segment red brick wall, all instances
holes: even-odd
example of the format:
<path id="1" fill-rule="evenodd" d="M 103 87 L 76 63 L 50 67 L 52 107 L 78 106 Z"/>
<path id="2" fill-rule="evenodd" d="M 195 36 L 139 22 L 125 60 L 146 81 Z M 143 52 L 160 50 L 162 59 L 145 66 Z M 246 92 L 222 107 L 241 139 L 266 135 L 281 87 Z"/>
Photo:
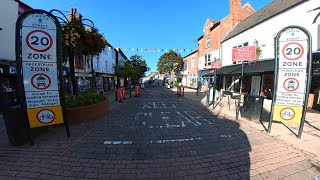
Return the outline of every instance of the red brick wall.
<path id="1" fill-rule="evenodd" d="M 230 14 L 224 18 L 220 20 L 220 24 L 211 31 L 210 30 L 211 26 L 210 25 L 211 21 L 208 19 L 204 27 L 204 34 L 203 38 L 198 41 L 199 46 L 198 47 L 199 57 L 204 55 L 210 51 L 217 49 L 222 46 L 221 45 L 221 41 L 230 31 L 236 24 L 237 23 L 246 18 L 254 13 L 255 13 L 255 11 L 252 6 L 248 3 L 246 3 L 242 8 L 241 4 L 241 0 L 229 0 L 230 6 Z M 206 43 L 207 31 L 210 36 L 210 47 L 206 49 Z M 205 28 L 208 24 L 209 28 Z"/>
<path id="2" fill-rule="evenodd" d="M 188 72 L 189 74 L 188 73 L 189 77 L 191 74 L 196 74 L 194 75 L 198 76 L 198 52 L 195 53 L 184 58 L 183 60 L 188 62 Z M 194 67 L 191 67 L 191 57 L 194 56 Z"/>

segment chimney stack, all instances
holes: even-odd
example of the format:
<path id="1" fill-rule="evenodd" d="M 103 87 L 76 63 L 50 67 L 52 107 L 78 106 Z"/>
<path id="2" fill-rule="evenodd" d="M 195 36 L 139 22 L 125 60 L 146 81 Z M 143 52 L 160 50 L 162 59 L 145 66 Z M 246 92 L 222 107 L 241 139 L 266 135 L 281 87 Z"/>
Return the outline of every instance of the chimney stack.
<path id="1" fill-rule="evenodd" d="M 241 0 L 229 0 L 230 6 L 230 14 L 232 22 L 232 27 L 243 19 L 242 11 L 242 7 Z"/>

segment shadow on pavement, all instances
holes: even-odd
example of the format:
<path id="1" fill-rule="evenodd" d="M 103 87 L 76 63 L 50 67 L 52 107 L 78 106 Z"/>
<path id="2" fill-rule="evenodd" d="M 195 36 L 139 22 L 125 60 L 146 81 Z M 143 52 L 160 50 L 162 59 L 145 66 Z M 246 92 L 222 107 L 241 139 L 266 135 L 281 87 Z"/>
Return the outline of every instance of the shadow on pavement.
<path id="1" fill-rule="evenodd" d="M 55 170 L 46 171 L 44 167 L 51 167 L 58 165 L 59 173 L 55 172 L 59 176 L 67 176 L 107 179 L 119 178 L 123 179 L 164 178 L 185 179 L 185 177 L 204 179 L 228 178 L 233 179 L 250 179 L 250 159 L 249 154 L 251 147 L 247 135 L 240 128 L 238 122 L 213 116 L 211 112 L 193 100 L 178 96 L 170 90 L 160 87 L 145 87 L 140 97 L 132 98 L 121 104 L 105 118 L 88 124 L 82 124 L 71 127 L 71 138 L 66 138 L 63 128 L 50 129 L 49 133 L 38 139 L 34 147 L 25 146 L 21 147 L 15 156 L 13 152 L 9 157 L 6 153 L 10 147 L 0 147 L 0 175 L 10 176 L 4 173 L 3 168 L 7 166 L 11 168 L 17 167 L 21 168 L 23 164 L 33 163 L 31 168 L 24 170 L 28 172 L 38 171 L 39 175 L 51 175 Z M 37 166 L 39 169 L 32 168 Z"/>

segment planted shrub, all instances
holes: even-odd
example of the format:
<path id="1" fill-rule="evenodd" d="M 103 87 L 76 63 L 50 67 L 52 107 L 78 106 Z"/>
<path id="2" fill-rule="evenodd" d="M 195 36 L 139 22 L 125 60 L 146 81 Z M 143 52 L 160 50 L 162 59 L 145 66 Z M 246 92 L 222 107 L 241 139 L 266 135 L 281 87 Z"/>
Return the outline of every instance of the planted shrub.
<path id="1" fill-rule="evenodd" d="M 95 104 L 97 103 L 105 100 L 105 97 L 103 95 L 94 93 L 89 93 L 85 94 L 81 94 L 77 95 L 66 96 L 66 107 L 75 107 L 84 106 L 88 105 Z"/>

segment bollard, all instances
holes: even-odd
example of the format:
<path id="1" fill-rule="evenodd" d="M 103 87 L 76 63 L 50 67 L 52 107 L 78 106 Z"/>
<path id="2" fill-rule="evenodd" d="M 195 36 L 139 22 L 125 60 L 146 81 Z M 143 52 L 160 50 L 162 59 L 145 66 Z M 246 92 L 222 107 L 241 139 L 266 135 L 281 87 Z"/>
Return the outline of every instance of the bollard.
<path id="1" fill-rule="evenodd" d="M 117 93 L 117 98 L 119 102 L 123 102 L 122 99 L 123 99 L 123 95 L 121 91 L 122 91 L 121 88 L 118 88 Z"/>
<path id="2" fill-rule="evenodd" d="M 126 99 L 126 91 L 125 87 L 122 87 L 121 90 L 123 99 Z"/>
<path id="3" fill-rule="evenodd" d="M 184 88 L 186 87 L 183 87 L 183 95 L 181 96 L 184 96 Z"/>

